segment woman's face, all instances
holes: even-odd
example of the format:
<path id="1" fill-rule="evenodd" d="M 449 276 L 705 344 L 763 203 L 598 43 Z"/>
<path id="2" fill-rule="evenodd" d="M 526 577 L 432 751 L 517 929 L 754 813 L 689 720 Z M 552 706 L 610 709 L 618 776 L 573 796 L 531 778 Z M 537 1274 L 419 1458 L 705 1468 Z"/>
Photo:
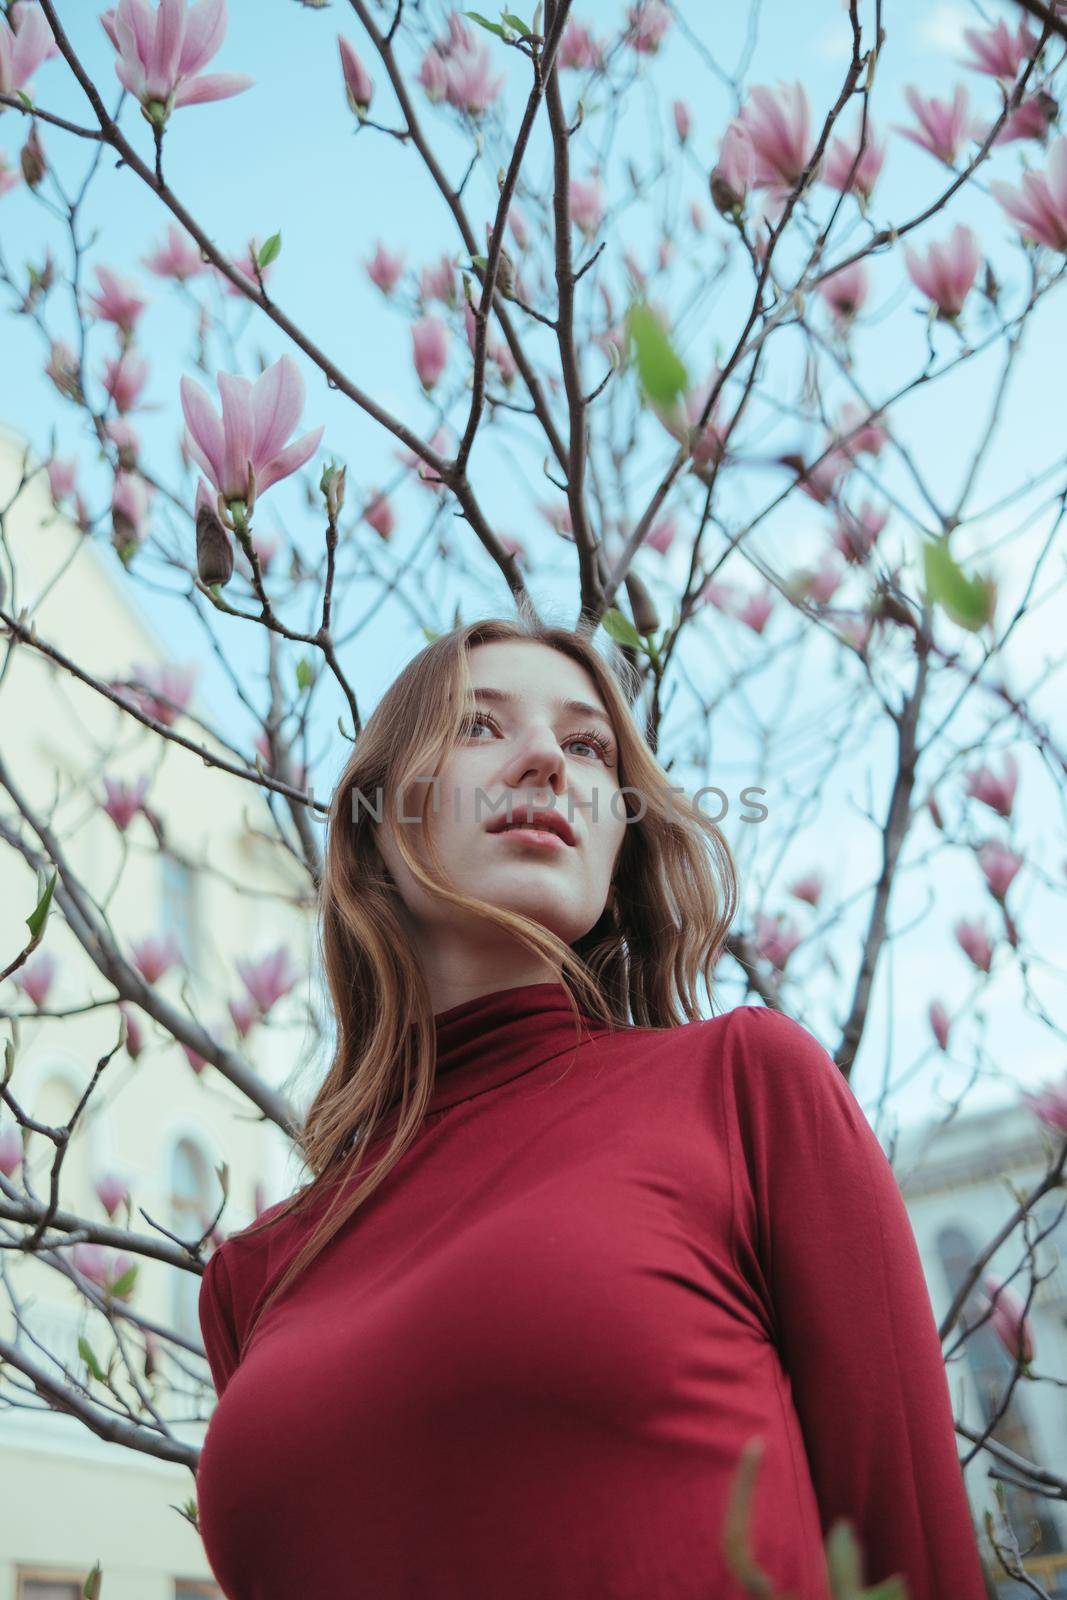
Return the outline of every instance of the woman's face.
<path id="1" fill-rule="evenodd" d="M 528 916 L 571 945 L 594 926 L 604 910 L 626 823 L 614 730 L 593 679 L 577 661 L 541 643 L 497 640 L 471 648 L 468 660 L 475 698 L 459 747 L 441 768 L 426 822 L 448 877 L 465 893 Z M 384 833 L 379 837 L 385 861 L 416 924 L 437 935 L 460 932 L 457 909 L 435 901 L 416 884 Z M 571 842 L 501 827 L 510 818 L 519 821 L 526 805 L 555 814 Z M 429 784 L 412 787 L 395 819 L 419 815 Z M 418 824 L 412 824 L 411 839 L 418 854 Z M 587 709 L 567 708 L 566 700 L 581 701 Z M 499 943 L 499 930 L 488 930 Z"/>

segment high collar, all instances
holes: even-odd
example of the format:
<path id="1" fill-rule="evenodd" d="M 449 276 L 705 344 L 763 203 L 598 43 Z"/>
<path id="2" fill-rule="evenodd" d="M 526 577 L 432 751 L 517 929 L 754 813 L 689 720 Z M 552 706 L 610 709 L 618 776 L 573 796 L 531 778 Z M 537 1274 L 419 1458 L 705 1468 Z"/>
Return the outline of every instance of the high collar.
<path id="1" fill-rule="evenodd" d="M 482 995 L 435 1014 L 436 1056 L 435 1082 L 428 1110 L 436 1111 L 516 1078 L 591 1037 L 593 1032 L 608 1031 L 579 1001 L 580 1034 L 564 984 L 555 981 L 513 986 Z"/>
<path id="2" fill-rule="evenodd" d="M 426 1115 L 434 1113 L 513 1080 L 588 1040 L 611 1031 L 578 1001 L 580 1026 L 575 1023 L 566 989 L 559 981 L 507 987 L 472 999 L 435 1014 L 436 1070 Z M 393 1131 L 400 1115 L 398 1100 L 377 1124 L 372 1144 Z"/>

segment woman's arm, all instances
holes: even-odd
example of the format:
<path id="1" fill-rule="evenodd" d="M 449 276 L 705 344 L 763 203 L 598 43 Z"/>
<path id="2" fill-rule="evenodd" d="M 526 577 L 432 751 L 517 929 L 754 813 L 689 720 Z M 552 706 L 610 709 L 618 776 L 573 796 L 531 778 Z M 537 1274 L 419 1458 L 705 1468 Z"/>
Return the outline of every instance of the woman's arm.
<path id="1" fill-rule="evenodd" d="M 837 1517 L 849 1517 L 862 1544 L 868 1585 L 899 1573 L 906 1578 L 910 1600 L 986 1600 L 987 1593 L 960 1466 L 946 1370 L 918 1248 L 893 1170 L 848 1084 L 823 1046 L 799 1023 L 772 1010 L 745 1005 L 733 1012 L 729 1075 L 750 1190 L 738 1200 L 755 1232 L 760 1288 L 768 1302 L 777 1345 L 802 1428 L 825 1536 Z"/>
<path id="2" fill-rule="evenodd" d="M 216 1249 L 206 1263 L 199 1292 L 199 1319 L 206 1353 L 217 1395 L 221 1396 L 239 1360 L 238 1343 L 234 1324 L 232 1290 L 222 1247 Z"/>

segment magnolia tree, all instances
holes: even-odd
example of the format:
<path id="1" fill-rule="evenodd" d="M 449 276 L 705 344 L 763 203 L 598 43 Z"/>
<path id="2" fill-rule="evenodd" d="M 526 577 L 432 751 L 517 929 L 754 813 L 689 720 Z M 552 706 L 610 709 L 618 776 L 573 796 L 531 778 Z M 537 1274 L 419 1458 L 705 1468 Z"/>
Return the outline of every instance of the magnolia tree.
<path id="1" fill-rule="evenodd" d="M 132 590 L 163 586 L 187 618 L 189 670 L 116 663 L 105 681 L 37 623 L 7 540 L 0 547 L 5 653 L 35 652 L 111 701 L 142 742 L 145 769 L 159 740 L 198 750 L 220 784 L 234 783 L 301 866 L 309 909 L 319 880 L 325 807 L 316 797 L 360 730 L 367 685 L 360 648 L 384 607 L 412 630 L 412 649 L 452 619 L 440 605 L 450 580 L 498 574 L 497 603 L 537 612 L 537 590 L 601 630 L 640 672 L 636 711 L 665 768 L 695 786 L 710 785 L 715 732 L 730 727 L 756 778 L 758 830 L 737 829 L 747 903 L 719 964 L 726 988 L 790 1009 L 829 972 L 838 1016 L 837 1064 L 850 1077 L 895 954 L 917 940 L 926 911 L 951 908 L 909 989 L 922 1035 L 913 1073 L 953 1062 L 979 1076 L 992 997 L 1061 1041 L 1044 949 L 1063 860 L 1050 863 L 1049 818 L 1066 754 L 1041 711 L 1058 664 L 1053 646 L 1027 678 L 1021 652 L 1063 579 L 1060 375 L 1040 359 L 1063 337 L 1054 319 L 1067 264 L 1067 138 L 1057 133 L 1067 8 L 1030 0 L 981 17 L 924 57 L 927 89 L 914 84 L 906 47 L 893 59 L 893 7 L 881 0 L 824 8 L 828 91 L 759 71 L 766 52 L 758 5 L 739 19 L 737 52 L 700 37 L 696 8 L 648 0 L 574 14 L 565 0 L 526 13 L 451 12 L 402 0 L 305 0 L 285 21 L 315 32 L 316 98 L 332 97 L 353 145 L 298 152 L 335 209 L 349 161 L 402 161 L 427 205 L 421 261 L 391 236 L 399 209 L 361 203 L 362 252 L 352 267 L 392 336 L 387 383 L 309 333 L 316 292 L 279 296 L 273 282 L 285 232 L 285 192 L 276 215 L 223 249 L 200 213 L 209 180 L 172 177 L 191 125 L 236 96 L 247 150 L 292 86 L 231 70 L 242 64 L 240 18 L 227 35 L 225 0 L 123 0 L 97 17 L 56 0 L 8 0 L 0 21 L 0 191 L 28 190 L 47 243 L 27 267 L 0 256 L 7 309 L 41 349 L 38 372 L 52 385 L 53 442 L 29 453 L 19 488 L 46 470 L 48 491 Z M 64 1204 L 62 1162 L 72 1128 L 47 1125 L 20 1094 L 18 1050 L 8 1048 L 0 1135 L 0 1241 L 49 1265 L 100 1320 L 77 1370 L 18 1339 L 0 1345 L 9 1406 L 42 1402 L 81 1419 L 90 1431 L 196 1469 L 197 1450 L 178 1436 L 174 1389 L 187 1388 L 189 1347 L 138 1311 L 137 1261 L 195 1275 L 226 1232 L 226 1190 L 195 1240 L 133 1216 L 136 1199 L 113 1173 L 96 1175 L 99 1209 L 82 1216 Z M 62 917 L 107 986 L 118 1051 L 142 1049 L 145 1019 L 184 1047 L 193 1071 L 219 1074 L 291 1137 L 297 1109 L 257 1071 L 257 1039 L 296 978 L 287 950 L 240 967 L 226 1027 L 206 1028 L 160 987 L 177 950 L 163 936 L 124 949 L 56 836 L 0 753 L 1 835 L 42 886 L 28 939 L 0 955 L 6 1016 L 57 1015 L 48 929 Z M 1020 1093 L 1046 1134 L 1044 1177 L 984 1244 L 941 1322 L 946 1358 L 992 1333 L 1004 1359 L 980 1427 L 957 1421 L 965 1464 L 979 1456 L 997 1488 L 985 1526 L 1003 1573 L 1018 1575 L 1035 1531 L 1054 1537 L 1041 1497 L 1063 1499 L 1067 1483 L 1006 1443 L 1017 1389 L 1063 1382 L 1036 1369 L 1030 1305 L 1049 1262 L 1038 1203 L 1063 1188 L 1067 1084 Z M 188 714 L 198 652 L 257 721 L 249 741 Z M 152 816 L 148 777 L 104 775 L 97 800 L 120 834 Z M 92 187 L 106 173 L 151 229 L 131 259 L 108 214 L 86 223 Z M 769 1595 L 746 1539 L 751 1462 L 725 1531 L 740 1580 Z M 815 798 L 831 818 L 837 867 L 843 827 L 863 838 L 851 873 L 829 870 L 826 830 L 810 839 L 802 821 Z M 146 304 L 171 295 L 181 351 L 157 349 L 144 334 Z M 847 1526 L 830 1535 L 835 1593 L 860 1593 Z M 47 1193 L 23 1163 L 25 1133 L 55 1145 Z M 153 408 L 172 427 L 169 442 L 142 440 Z M 283 534 L 267 532 L 271 504 L 291 496 Z M 89 1071 L 77 1121 L 106 1073 Z M 1013 1252 L 1010 1274 L 994 1276 L 991 1259 Z M 359 422 L 357 465 L 342 450 Z"/>

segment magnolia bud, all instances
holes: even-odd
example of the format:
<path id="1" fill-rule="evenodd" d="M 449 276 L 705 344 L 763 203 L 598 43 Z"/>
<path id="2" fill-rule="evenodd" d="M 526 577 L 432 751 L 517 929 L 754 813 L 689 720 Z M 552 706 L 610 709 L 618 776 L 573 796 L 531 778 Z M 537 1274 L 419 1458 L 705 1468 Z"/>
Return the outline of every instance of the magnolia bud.
<path id="1" fill-rule="evenodd" d="M 737 193 L 728 182 L 719 166 L 712 170 L 709 179 L 710 197 L 717 210 L 724 216 L 734 215 L 743 207 L 744 196 Z"/>
<path id="2" fill-rule="evenodd" d="M 644 583 L 635 572 L 631 571 L 626 574 L 625 582 L 632 609 L 634 624 L 638 632 L 643 635 L 655 634 L 659 627 L 659 617 L 653 601 Z"/>
<path id="3" fill-rule="evenodd" d="M 34 189 L 39 185 L 47 171 L 47 164 L 39 136 L 36 122 L 34 122 L 20 155 L 20 162 L 24 180 L 29 188 Z"/>
<path id="4" fill-rule="evenodd" d="M 234 565 L 234 554 L 231 541 L 217 513 L 210 505 L 203 503 L 197 508 L 196 523 L 197 572 L 203 584 L 224 586 L 232 576 Z"/>
<path id="5" fill-rule="evenodd" d="M 320 488 L 324 495 L 328 514 L 331 523 L 335 523 L 344 505 L 345 493 L 346 467 L 342 466 L 325 466 L 320 482 Z"/>

